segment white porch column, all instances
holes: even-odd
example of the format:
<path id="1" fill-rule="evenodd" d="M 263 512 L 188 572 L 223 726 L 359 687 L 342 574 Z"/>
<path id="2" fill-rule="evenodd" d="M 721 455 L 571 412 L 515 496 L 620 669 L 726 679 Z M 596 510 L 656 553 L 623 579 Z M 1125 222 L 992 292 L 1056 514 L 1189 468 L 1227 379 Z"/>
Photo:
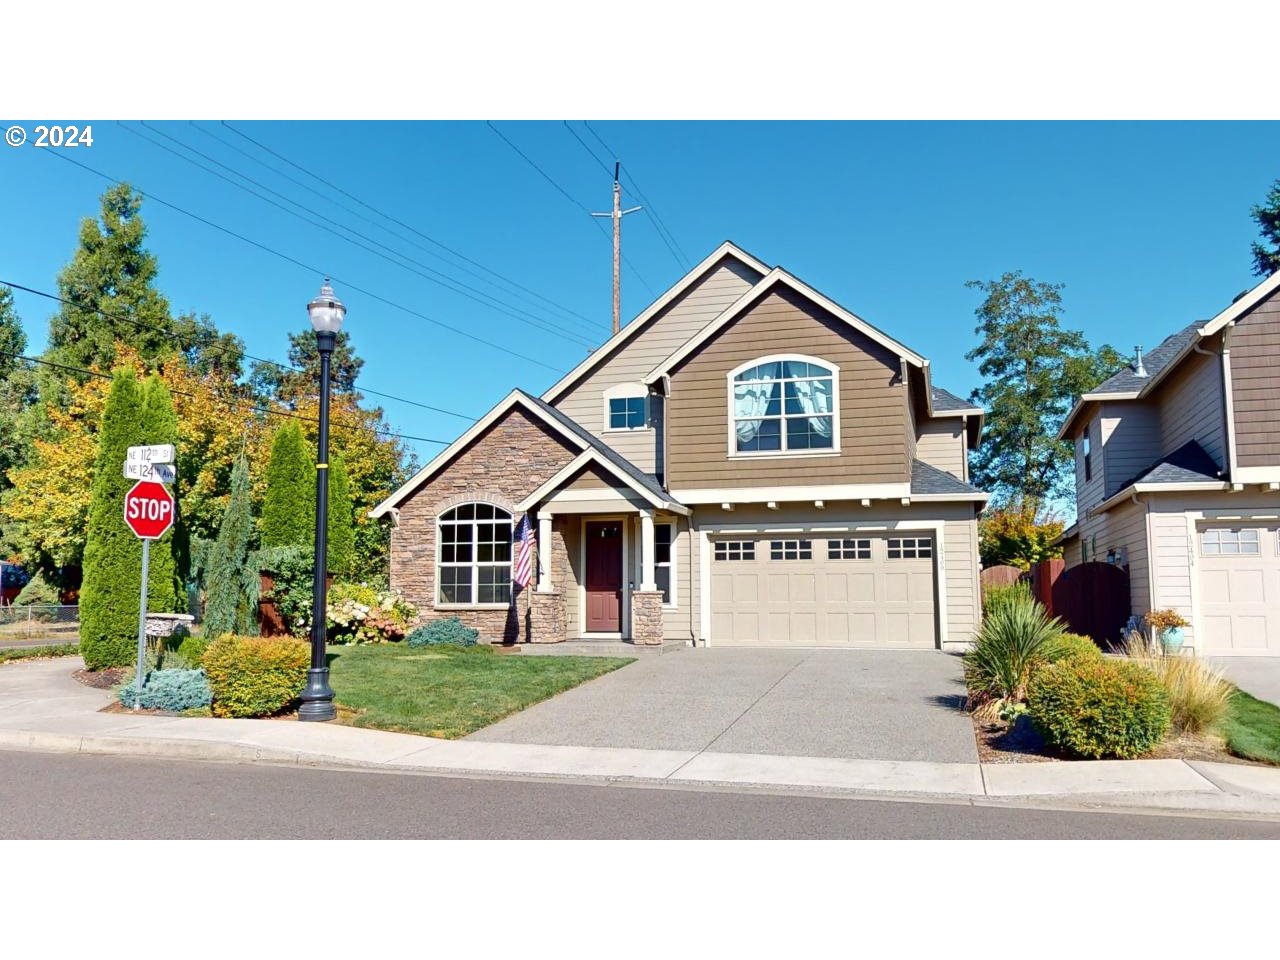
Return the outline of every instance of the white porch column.
<path id="1" fill-rule="evenodd" d="M 552 577 L 552 526 L 553 514 L 540 510 L 537 515 L 538 523 L 538 553 L 539 569 L 537 591 L 541 593 L 548 593 L 555 592 Z"/>
<path id="2" fill-rule="evenodd" d="M 655 562 L 655 535 L 653 511 L 649 510 L 641 510 L 641 578 L 640 591 L 656 591 Z"/>

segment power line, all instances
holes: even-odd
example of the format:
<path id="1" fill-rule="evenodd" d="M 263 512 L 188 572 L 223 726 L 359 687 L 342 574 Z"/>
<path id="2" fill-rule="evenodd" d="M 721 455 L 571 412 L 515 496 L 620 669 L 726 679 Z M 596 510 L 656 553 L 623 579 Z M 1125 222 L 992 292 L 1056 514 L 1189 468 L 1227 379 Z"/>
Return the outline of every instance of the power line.
<path id="1" fill-rule="evenodd" d="M 644 194 L 634 176 L 628 168 L 626 175 L 631 182 L 636 197 L 645 205 L 646 213 L 650 215 L 660 236 L 678 262 L 682 262 L 687 269 L 692 263 L 658 213 L 657 208 L 649 198 Z M 606 152 L 616 157 L 616 153 L 605 143 L 588 121 L 584 120 L 583 125 L 594 138 L 599 142 Z"/>
<path id="2" fill-rule="evenodd" d="M 559 367 L 517 352 L 382 296 L 334 274 L 306 263 L 165 200 L 151 192 L 145 191 L 146 198 L 227 235 L 242 241 L 307 271 L 313 275 L 328 276 L 343 286 L 393 308 L 483 345 L 550 370 L 559 371 Z M 43 150 L 45 154 L 72 164 L 115 184 L 127 185 L 123 182 L 70 157 L 65 151 Z"/>
<path id="3" fill-rule="evenodd" d="M 255 191 L 145 135 L 117 121 L 120 127 L 155 146 L 308 224 L 312 225 L 407 271 L 546 333 L 560 336 L 584 346 L 591 347 L 592 343 L 576 332 L 559 326 L 552 321 L 537 317 L 438 271 L 428 265 L 343 224 L 342 229 L 423 269 L 416 270 L 358 241 L 339 233 L 327 222 L 312 220 L 287 208 Z M 143 123 L 144 126 L 190 151 L 211 161 L 293 205 L 317 217 L 325 218 L 325 214 L 299 203 L 169 135 Z M 470 290 L 477 296 L 464 292 Z"/>
<path id="4" fill-rule="evenodd" d="M 490 121 L 486 120 L 486 124 L 494 133 L 570 202 L 591 217 L 591 210 L 575 198 L 553 178 L 507 137 Z M 654 290 L 634 266 L 627 257 L 623 257 L 622 261 L 649 292 L 651 296 L 656 296 Z M 609 235 L 602 225 L 593 220 L 602 234 L 608 239 Z"/>
<path id="5" fill-rule="evenodd" d="M 525 286 L 501 273 L 477 261 L 407 223 L 371 205 L 328 180 L 311 171 L 224 121 L 220 125 L 278 159 L 381 217 L 406 229 L 457 258 L 485 272 L 511 286 L 593 326 L 595 322 L 578 312 Z M 203 132 L 226 145 L 230 144 L 197 126 Z M 282 176 L 270 166 L 262 164 Z"/>
<path id="6" fill-rule="evenodd" d="M 110 313 L 97 307 L 80 304 L 55 294 L 22 285 L 0 278 L 0 283 L 8 287 L 58 302 L 75 309 L 96 313 L 106 318 L 131 324 L 137 328 L 152 331 L 171 338 L 189 351 L 192 346 L 191 340 L 175 330 L 164 330 L 159 327 L 134 318 Z M 474 422 L 477 418 L 407 398 L 385 393 L 360 385 L 363 392 Z M 303 369 L 240 351 L 243 358 L 291 372 L 308 373 Z M 202 347 L 217 342 L 217 335 L 210 330 Z M 352 385 L 359 385 L 358 379 Z"/>
<path id="7" fill-rule="evenodd" d="M 166 385 L 170 393 L 192 399 L 206 399 L 232 407 L 272 416 L 281 416 L 304 421 L 318 423 L 319 419 L 294 412 L 265 407 L 223 397 L 211 393 L 203 394 L 171 388 Z M 107 380 L 111 380 L 112 376 L 103 372 L 0 350 L 0 354 L 18 360 Z M 364 427 L 338 420 L 331 420 L 332 425 L 339 428 L 356 431 L 368 431 L 380 435 L 407 440 L 447 445 L 453 442 L 404 434 L 384 429 Z"/>

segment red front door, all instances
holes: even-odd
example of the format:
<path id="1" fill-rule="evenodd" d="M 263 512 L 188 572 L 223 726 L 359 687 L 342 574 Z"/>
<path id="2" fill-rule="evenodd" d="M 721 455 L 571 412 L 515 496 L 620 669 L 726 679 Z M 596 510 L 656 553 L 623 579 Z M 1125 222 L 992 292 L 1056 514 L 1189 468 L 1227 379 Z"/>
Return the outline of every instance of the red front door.
<path id="1" fill-rule="evenodd" d="M 585 577 L 586 599 L 586 632 L 612 633 L 621 632 L 622 575 L 622 521 L 587 522 L 585 527 L 586 545 L 586 566 Z"/>

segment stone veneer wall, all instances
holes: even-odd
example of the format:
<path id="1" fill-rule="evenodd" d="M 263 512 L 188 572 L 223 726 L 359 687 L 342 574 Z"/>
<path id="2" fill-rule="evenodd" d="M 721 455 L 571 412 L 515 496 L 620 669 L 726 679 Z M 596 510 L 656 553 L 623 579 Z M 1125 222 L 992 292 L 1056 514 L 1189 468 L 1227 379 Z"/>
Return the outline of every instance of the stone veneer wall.
<path id="1" fill-rule="evenodd" d="M 455 616 L 479 632 L 485 641 L 511 642 L 529 638 L 529 588 L 518 592 L 515 603 L 504 609 L 440 609 L 435 608 L 436 517 L 441 513 L 461 503 L 479 501 L 492 503 L 512 513 L 514 523 L 520 521 L 514 505 L 565 466 L 578 453 L 518 405 L 414 492 L 399 507 L 399 524 L 391 530 L 390 585 L 419 607 L 427 621 Z M 568 561 L 560 535 L 560 555 L 564 557 L 565 573 L 555 581 L 556 591 L 567 595 L 569 582 Z M 553 563 L 557 551 L 553 542 Z"/>
<path id="2" fill-rule="evenodd" d="M 631 638 L 633 643 L 639 645 L 660 645 L 663 641 L 664 625 L 662 609 L 662 591 L 650 591 L 632 590 L 631 595 Z"/>

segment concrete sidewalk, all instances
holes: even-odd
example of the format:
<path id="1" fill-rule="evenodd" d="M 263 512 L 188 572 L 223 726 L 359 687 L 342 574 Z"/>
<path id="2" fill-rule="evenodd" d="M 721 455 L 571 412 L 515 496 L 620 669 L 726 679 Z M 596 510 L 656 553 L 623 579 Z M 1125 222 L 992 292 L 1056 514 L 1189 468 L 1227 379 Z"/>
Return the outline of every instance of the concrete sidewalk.
<path id="1" fill-rule="evenodd" d="M 69 675 L 80 661 L 67 658 L 0 666 L 0 748 L 375 769 L 399 772 L 444 773 L 623 781 L 690 787 L 707 786 L 994 802 L 1019 800 L 1054 806 L 1121 806 L 1151 810 L 1206 811 L 1280 817 L 1280 769 L 1231 764 L 1162 760 L 997 764 L 873 760 L 682 750 L 450 741 L 334 725 L 305 724 L 292 721 L 154 717 L 99 712 L 111 699 L 111 693 L 82 686 Z"/>

